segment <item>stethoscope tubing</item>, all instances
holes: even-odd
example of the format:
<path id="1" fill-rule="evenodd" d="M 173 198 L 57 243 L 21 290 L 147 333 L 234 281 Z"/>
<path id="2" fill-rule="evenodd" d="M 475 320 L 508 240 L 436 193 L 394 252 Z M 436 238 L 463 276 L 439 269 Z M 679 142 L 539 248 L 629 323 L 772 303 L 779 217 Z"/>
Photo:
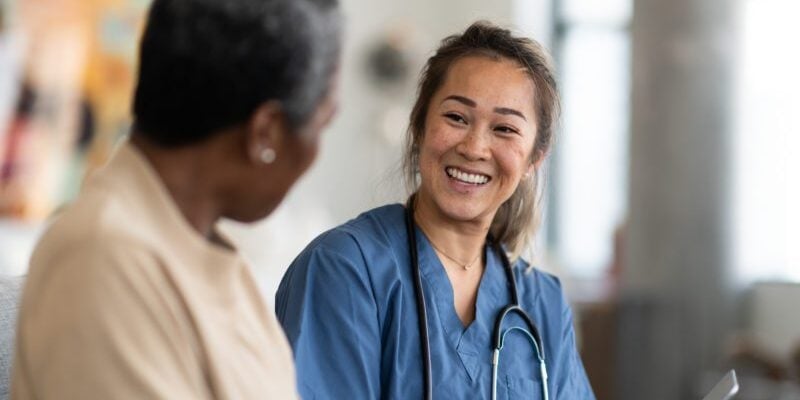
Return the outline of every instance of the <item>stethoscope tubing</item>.
<path id="1" fill-rule="evenodd" d="M 535 324 L 528 314 L 520 307 L 516 282 L 510 261 L 501 247 L 493 240 L 489 238 L 491 246 L 501 260 L 506 273 L 510 288 L 512 303 L 504 308 L 496 319 L 493 333 L 492 386 L 492 400 L 496 399 L 497 378 L 500 352 L 504 344 L 506 334 L 518 330 L 526 335 L 534 348 L 539 362 L 539 370 L 542 381 L 542 391 L 544 400 L 550 400 L 547 385 L 547 373 L 545 361 L 545 356 L 542 338 Z M 412 276 L 414 283 L 422 355 L 423 371 L 423 399 L 432 400 L 432 373 L 426 302 L 423 290 L 418 258 L 415 223 L 413 218 L 414 208 L 414 195 L 409 200 L 406 207 L 406 226 L 409 250 L 409 254 L 411 258 Z M 506 316 L 513 313 L 520 316 L 528 327 L 529 331 L 516 327 L 510 328 L 503 333 L 502 324 Z"/>
<path id="2" fill-rule="evenodd" d="M 406 227 L 408 234 L 409 253 L 412 261 L 412 277 L 414 281 L 420 340 L 420 345 L 422 350 L 423 376 L 423 387 L 424 399 L 428 400 L 432 400 L 432 372 L 427 318 L 426 303 L 425 297 L 422 288 L 422 281 L 420 271 L 418 267 L 418 254 L 416 244 L 416 238 L 413 214 L 413 198 L 408 201 L 411 209 L 406 211 Z"/>

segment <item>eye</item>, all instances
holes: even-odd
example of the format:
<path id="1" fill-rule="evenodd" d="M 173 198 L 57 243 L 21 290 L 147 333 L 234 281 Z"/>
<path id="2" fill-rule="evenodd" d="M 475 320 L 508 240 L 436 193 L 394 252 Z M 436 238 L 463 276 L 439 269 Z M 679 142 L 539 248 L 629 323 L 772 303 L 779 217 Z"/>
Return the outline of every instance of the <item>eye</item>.
<path id="1" fill-rule="evenodd" d="M 504 125 L 499 125 L 494 128 L 494 130 L 504 134 L 519 134 L 518 130 L 510 126 Z"/>
<path id="2" fill-rule="evenodd" d="M 445 112 L 444 117 L 456 123 L 461 124 L 466 124 L 466 120 L 460 115 L 459 114 L 450 112 L 451 113 L 446 113 Z"/>

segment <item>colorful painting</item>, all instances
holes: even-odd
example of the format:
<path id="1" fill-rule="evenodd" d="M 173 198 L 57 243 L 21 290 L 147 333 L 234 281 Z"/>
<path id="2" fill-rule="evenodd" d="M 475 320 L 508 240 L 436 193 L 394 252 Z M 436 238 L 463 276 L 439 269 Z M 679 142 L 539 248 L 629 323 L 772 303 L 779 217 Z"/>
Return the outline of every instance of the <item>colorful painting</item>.
<path id="1" fill-rule="evenodd" d="M 0 192 L 0 217 L 37 221 L 43 220 L 75 195 L 85 174 L 106 160 L 115 142 L 128 131 L 130 124 L 130 101 L 134 85 L 136 48 L 148 1 L 139 0 L 17 0 L 3 3 L 2 32 L 0 36 L 0 60 L 6 61 L 0 67 Z"/>

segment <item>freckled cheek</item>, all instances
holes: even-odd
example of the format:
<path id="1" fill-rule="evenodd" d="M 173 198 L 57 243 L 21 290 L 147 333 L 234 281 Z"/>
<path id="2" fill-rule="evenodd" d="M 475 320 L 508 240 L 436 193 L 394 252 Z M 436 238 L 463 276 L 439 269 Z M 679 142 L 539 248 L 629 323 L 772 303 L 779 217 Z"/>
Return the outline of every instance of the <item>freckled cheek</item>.
<path id="1" fill-rule="evenodd" d="M 435 145 L 435 144 L 428 140 L 424 141 L 420 150 L 419 159 L 419 166 L 423 181 L 426 181 L 436 176 L 435 170 L 439 169 L 439 161 L 441 158 L 441 153 Z"/>
<path id="2" fill-rule="evenodd" d="M 421 152 L 433 157 L 439 157 L 445 154 L 449 150 L 455 146 L 453 138 L 446 130 L 436 129 L 432 129 L 427 132 L 422 144 Z"/>
<path id="3" fill-rule="evenodd" d="M 521 150 L 516 150 L 510 151 L 506 148 L 504 151 L 496 152 L 495 157 L 505 179 L 512 181 L 515 184 L 525 172 L 528 164 L 528 158 L 525 152 Z"/>

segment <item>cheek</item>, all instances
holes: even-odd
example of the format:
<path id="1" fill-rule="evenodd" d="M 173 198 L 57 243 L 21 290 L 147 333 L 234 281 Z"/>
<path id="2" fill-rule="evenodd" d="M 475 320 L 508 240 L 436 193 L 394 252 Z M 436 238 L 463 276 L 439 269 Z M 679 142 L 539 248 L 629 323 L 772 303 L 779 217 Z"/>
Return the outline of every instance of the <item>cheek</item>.
<path id="1" fill-rule="evenodd" d="M 523 149 L 523 146 L 515 148 L 506 148 L 496 154 L 496 159 L 498 163 L 507 176 L 512 177 L 517 182 L 528 170 L 530 163 L 530 154 Z"/>
<path id="2" fill-rule="evenodd" d="M 435 125 L 427 130 L 423 139 L 420 154 L 436 159 L 440 157 L 456 146 L 457 142 L 457 137 L 447 126 Z"/>
<path id="3" fill-rule="evenodd" d="M 419 173 L 423 183 L 429 181 L 428 177 L 432 175 L 432 171 L 436 169 L 436 161 L 438 158 L 437 152 L 433 148 L 427 144 L 423 144 L 420 149 L 419 156 Z"/>
<path id="4" fill-rule="evenodd" d="M 436 139 L 436 135 L 429 131 L 424 136 L 421 141 L 419 151 L 419 156 L 420 168 L 423 169 L 430 166 L 438 157 L 441 152 L 440 149 L 440 145 Z"/>

